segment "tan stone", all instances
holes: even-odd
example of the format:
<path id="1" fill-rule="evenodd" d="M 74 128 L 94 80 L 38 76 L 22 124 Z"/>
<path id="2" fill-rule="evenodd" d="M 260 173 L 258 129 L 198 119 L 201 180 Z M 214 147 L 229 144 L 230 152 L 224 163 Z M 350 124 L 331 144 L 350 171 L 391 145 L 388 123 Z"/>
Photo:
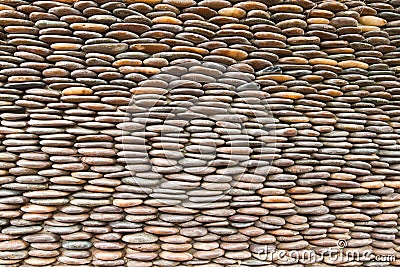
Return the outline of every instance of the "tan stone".
<path id="1" fill-rule="evenodd" d="M 320 65 L 318 64 L 325 65 L 335 66 L 339 63 L 335 60 L 324 58 L 311 58 L 313 59 L 309 59 L 309 63 L 312 65 L 318 65 L 316 64 Z"/>
<path id="2" fill-rule="evenodd" d="M 286 221 L 292 224 L 303 224 L 307 222 L 308 220 L 309 219 L 305 216 L 293 215 L 288 217 L 287 216 Z"/>
<path id="3" fill-rule="evenodd" d="M 119 207 L 124 207 L 122 208 L 137 206 L 143 203 L 143 200 L 139 199 L 113 199 L 113 205 Z"/>
<path id="4" fill-rule="evenodd" d="M 233 58 L 237 60 L 243 60 L 247 58 L 248 54 L 242 50 L 225 48 L 220 48 L 211 52 L 211 54 L 220 55 Z"/>
<path id="5" fill-rule="evenodd" d="M 274 97 L 278 97 L 292 99 L 299 99 L 304 98 L 304 95 L 300 93 L 292 92 L 277 92 L 279 93 L 275 93 L 270 96 Z"/>
<path id="6" fill-rule="evenodd" d="M 386 20 L 375 16 L 363 16 L 359 18 L 359 22 L 364 25 L 371 26 L 384 26 L 387 22 Z"/>
<path id="7" fill-rule="evenodd" d="M 241 8 L 247 11 L 251 11 L 255 10 L 260 11 L 267 11 L 268 7 L 263 3 L 254 1 L 245 1 L 241 2 L 238 2 L 238 3 L 234 5 L 234 7 Z"/>
<path id="8" fill-rule="evenodd" d="M 160 73 L 161 71 L 160 69 L 152 67 L 144 67 L 128 66 L 124 66 L 119 68 L 120 72 L 124 74 L 135 73 L 141 73 L 147 75 L 154 75 Z"/>
<path id="9" fill-rule="evenodd" d="M 320 92 L 321 94 L 325 94 L 333 97 L 342 96 L 343 94 L 344 93 L 340 91 L 335 89 L 327 89 L 325 90 L 321 90 Z"/>
<path id="10" fill-rule="evenodd" d="M 106 187 L 91 185 L 88 185 L 84 186 L 84 189 L 88 191 L 94 192 L 107 193 L 111 193 L 115 191 L 115 189 L 114 188 Z"/>
<path id="11" fill-rule="evenodd" d="M 343 188 L 342 190 L 344 193 L 353 194 L 353 195 L 358 194 L 366 194 L 370 191 L 368 189 L 364 188 Z"/>
<path id="12" fill-rule="evenodd" d="M 51 48 L 55 50 L 79 50 L 82 45 L 81 44 L 67 43 L 55 43 L 51 45 Z"/>
<path id="13" fill-rule="evenodd" d="M 308 20 L 307 18 L 307 23 L 310 24 L 329 24 L 330 21 L 328 19 L 324 18 L 309 18 Z"/>
<path id="14" fill-rule="evenodd" d="M 139 232 L 141 233 L 136 233 L 130 234 L 123 236 L 122 241 L 129 243 L 136 244 L 142 244 L 155 243 L 158 239 L 158 237 L 152 234 L 151 234 L 144 232 Z"/>
<path id="15" fill-rule="evenodd" d="M 281 4 L 277 5 L 273 5 L 268 9 L 275 13 L 279 12 L 296 13 L 300 13 L 304 10 L 303 9 L 300 5 L 286 4 Z"/>
<path id="16" fill-rule="evenodd" d="M 258 78 L 261 80 L 273 80 L 277 82 L 284 82 L 288 81 L 295 80 L 295 77 L 289 75 L 279 74 L 271 74 L 267 75 L 264 75 Z"/>
<path id="17" fill-rule="evenodd" d="M 161 241 L 166 243 L 181 244 L 191 242 L 192 239 L 184 236 L 178 235 L 172 235 L 168 236 L 160 237 L 160 239 Z"/>
<path id="18" fill-rule="evenodd" d="M 397 214 L 381 214 L 374 216 L 371 218 L 375 221 L 393 221 L 397 220 L 399 215 Z"/>
<path id="19" fill-rule="evenodd" d="M 153 19 L 152 22 L 154 24 L 170 24 L 181 25 L 182 23 L 182 21 L 176 18 L 165 16 L 161 16 Z"/>
<path id="20" fill-rule="evenodd" d="M 291 230 L 283 229 L 276 229 L 278 230 L 274 230 L 270 231 L 270 234 L 274 235 L 283 236 L 289 237 L 290 236 L 295 236 L 299 234 L 299 232 Z"/>
<path id="21" fill-rule="evenodd" d="M 324 199 L 328 196 L 324 194 L 314 193 L 309 193 L 307 194 L 293 194 L 291 197 L 292 199 L 297 200 L 309 200 Z"/>
<path id="22" fill-rule="evenodd" d="M 79 0 L 56 0 L 56 2 L 64 3 L 69 4 L 73 4 Z"/>
<path id="23" fill-rule="evenodd" d="M 268 234 L 263 234 L 265 235 L 261 235 L 251 238 L 251 242 L 252 241 L 256 243 L 263 244 L 271 244 L 275 242 L 276 241 L 276 237 L 272 235 Z"/>
<path id="24" fill-rule="evenodd" d="M 196 251 L 192 254 L 198 259 L 203 259 L 207 260 L 222 257 L 220 256 L 224 255 L 224 250 L 223 250 L 219 248 L 210 250 L 202 251 Z"/>
<path id="25" fill-rule="evenodd" d="M 192 248 L 192 245 L 190 244 L 170 244 L 166 243 L 161 245 L 161 249 L 173 252 L 183 252 L 188 250 Z"/>
<path id="26" fill-rule="evenodd" d="M 176 252 L 162 251 L 159 255 L 162 259 L 181 262 L 192 260 L 193 256 L 191 253 L 184 252 L 178 253 Z"/>
<path id="27" fill-rule="evenodd" d="M 121 59 L 113 62 L 112 66 L 114 67 L 129 66 L 140 66 L 142 65 L 142 61 L 137 59 Z"/>
<path id="28" fill-rule="evenodd" d="M 352 54 L 356 51 L 352 48 L 348 47 L 339 47 L 337 48 L 332 48 L 324 49 L 323 51 L 329 54 Z"/>
<path id="29" fill-rule="evenodd" d="M 379 207 L 383 208 L 387 208 L 396 207 L 400 206 L 400 201 L 382 201 L 384 202 L 379 202 Z"/>
<path id="30" fill-rule="evenodd" d="M 162 0 L 127 0 L 125 1 L 127 4 L 138 3 L 144 3 L 150 5 L 154 5 L 158 4 L 162 2 Z"/>
<path id="31" fill-rule="evenodd" d="M 280 243 L 277 247 L 278 249 L 283 250 L 297 250 L 306 248 L 308 246 L 308 242 L 303 240 L 299 240 L 301 241 L 286 243 Z"/>
<path id="32" fill-rule="evenodd" d="M 311 83 L 317 83 L 321 82 L 324 78 L 322 76 L 316 75 L 306 75 L 299 78 L 302 80 L 304 80 Z"/>
<path id="33" fill-rule="evenodd" d="M 239 232 L 250 237 L 256 237 L 261 235 L 265 233 L 265 230 L 257 227 L 251 226 L 250 227 L 244 228 L 239 230 Z"/>
<path id="34" fill-rule="evenodd" d="M 131 249 L 139 251 L 146 251 L 150 252 L 151 251 L 155 251 L 159 250 L 161 246 L 159 244 L 153 243 L 143 244 L 140 243 L 136 244 L 128 244 L 128 247 Z"/>
<path id="35" fill-rule="evenodd" d="M 342 68 L 355 68 L 368 69 L 369 65 L 366 63 L 360 61 L 354 60 L 347 60 L 338 63 L 338 66 Z"/>
<path id="36" fill-rule="evenodd" d="M 289 189 L 285 192 L 292 194 L 307 194 L 313 191 L 314 190 L 310 187 L 294 187 Z"/>
<path id="37" fill-rule="evenodd" d="M 364 182 L 359 184 L 364 188 L 373 189 L 378 189 L 383 187 L 386 185 L 381 181 L 375 181 L 371 182 Z"/>
<path id="38" fill-rule="evenodd" d="M 173 227 L 169 227 L 151 226 L 145 226 L 143 229 L 147 232 L 152 234 L 159 235 L 173 235 L 178 233 L 179 231 L 179 229 Z"/>
<path id="39" fill-rule="evenodd" d="M 308 64 L 308 60 L 304 58 L 300 57 L 286 57 L 279 59 L 279 63 L 286 64 Z"/>
<path id="40" fill-rule="evenodd" d="M 383 182 L 385 185 L 385 186 L 393 188 L 400 188 L 400 181 L 389 181 L 387 180 Z"/>
<path id="41" fill-rule="evenodd" d="M 42 258 L 34 257 L 30 257 L 26 259 L 25 258 L 25 263 L 36 266 L 45 266 L 53 263 L 58 259 L 54 258 Z"/>
<path id="42" fill-rule="evenodd" d="M 172 51 L 183 52 L 187 52 L 196 53 L 204 56 L 205 55 L 209 54 L 209 51 L 206 49 L 197 47 L 183 46 L 176 46 L 171 49 Z"/>
<path id="43" fill-rule="evenodd" d="M 47 213 L 52 212 L 56 210 L 57 210 L 57 208 L 52 206 L 45 206 L 32 204 L 28 204 L 26 205 L 21 207 L 21 210 L 25 212 L 34 213 Z"/>
<path id="44" fill-rule="evenodd" d="M 69 76 L 69 72 L 64 69 L 60 68 L 52 68 L 44 70 L 42 74 L 46 77 L 64 77 Z"/>
<path id="45" fill-rule="evenodd" d="M 184 8 L 192 6 L 196 4 L 197 3 L 193 0 L 164 0 L 163 3 L 175 6 L 179 8 Z"/>
<path id="46" fill-rule="evenodd" d="M 11 251 L 20 250 L 24 249 L 28 247 L 28 243 L 22 240 L 19 240 L 15 239 L 17 240 L 12 240 L 4 241 L 0 242 L 0 251 Z"/>
<path id="47" fill-rule="evenodd" d="M 380 29 L 379 27 L 375 26 L 368 26 L 364 25 L 360 25 L 356 27 L 359 29 L 363 32 L 375 31 L 379 31 Z"/>
<path id="48" fill-rule="evenodd" d="M 262 201 L 265 202 L 291 202 L 290 198 L 289 197 L 279 196 L 266 196 L 262 198 Z"/>
<path id="49" fill-rule="evenodd" d="M 369 216 L 362 214 L 339 214 L 335 216 L 340 220 L 351 221 L 369 221 L 371 218 Z"/>
<path id="50" fill-rule="evenodd" d="M 345 173 L 333 173 L 332 175 L 331 173 L 331 177 L 332 179 L 347 180 L 351 180 L 356 179 L 356 175 Z"/>
<path id="51" fill-rule="evenodd" d="M 69 87 L 71 88 L 64 89 L 62 92 L 62 94 L 66 96 L 71 95 L 91 95 L 93 94 L 93 90 L 90 89 L 85 87 Z"/>
<path id="52" fill-rule="evenodd" d="M 10 82 L 25 82 L 40 81 L 40 77 L 36 76 L 11 76 L 13 77 L 9 77 L 8 80 Z"/>
<path id="53" fill-rule="evenodd" d="M 56 257 L 60 255 L 60 252 L 56 250 L 49 251 L 43 250 L 30 250 L 29 253 L 30 256 L 37 257 L 42 258 L 40 257 L 47 258 Z"/>
<path id="54" fill-rule="evenodd" d="M 138 264 L 133 265 L 129 265 L 127 266 L 141 267 L 148 266 L 152 266 L 150 262 L 150 265 L 144 265 L 147 261 L 151 261 L 152 260 L 156 258 L 157 258 L 158 254 L 155 252 L 144 252 L 127 249 L 126 254 L 126 258 L 134 259 L 138 261 L 140 261 L 140 265 Z"/>
<path id="55" fill-rule="evenodd" d="M 167 44 L 151 43 L 144 43 L 142 44 L 134 44 L 130 46 L 130 50 L 134 51 L 138 51 L 152 54 L 153 53 L 157 53 L 167 51 L 170 49 L 170 46 L 166 45 Z"/>
<path id="56" fill-rule="evenodd" d="M 245 214 L 260 216 L 266 215 L 270 212 L 266 209 L 261 207 L 249 207 L 247 208 L 242 208 L 238 209 L 238 212 L 244 214 Z"/>
<path id="57" fill-rule="evenodd" d="M 252 149 L 251 148 L 241 147 L 221 147 L 216 149 L 217 153 L 218 152 L 229 154 L 247 154 L 247 155 L 251 153 L 252 151 Z"/>
<path id="58" fill-rule="evenodd" d="M 229 251 L 225 253 L 225 257 L 232 259 L 238 260 L 242 260 L 245 259 L 250 258 L 252 254 L 248 251 L 244 251 L 246 250 L 242 251 Z"/>
<path id="59" fill-rule="evenodd" d="M 159 68 L 164 67 L 169 65 L 169 63 L 167 59 L 163 58 L 148 58 L 144 60 L 143 61 L 143 65 L 151 67 L 157 67 Z"/>
<path id="60" fill-rule="evenodd" d="M 122 257 L 123 255 L 122 251 L 115 251 L 99 250 L 95 250 L 94 249 L 93 254 L 96 258 L 101 260 L 108 261 L 116 260 Z"/>
<path id="61" fill-rule="evenodd" d="M 99 32 L 103 32 L 107 31 L 109 27 L 105 25 L 101 24 L 93 23 L 74 23 L 69 26 L 74 30 L 81 31 L 88 31 Z"/>
<path id="62" fill-rule="evenodd" d="M 227 7 L 229 8 L 224 8 L 219 10 L 218 13 L 219 15 L 231 17 L 238 18 L 240 19 L 245 17 L 246 16 L 246 12 L 243 9 L 239 8 L 231 7 Z"/>
<path id="63" fill-rule="evenodd" d="M 4 4 L 0 4 L 0 11 L 5 10 L 13 10 L 15 9 L 10 6 Z"/>
<path id="64" fill-rule="evenodd" d="M 263 203 L 260 205 L 264 208 L 269 209 L 289 209 L 294 207 L 296 206 L 292 203 Z"/>
<path id="65" fill-rule="evenodd" d="M 156 94 L 163 95 L 169 92 L 168 91 L 168 90 L 162 88 L 150 87 L 136 87 L 131 89 L 130 92 L 136 95 L 143 94 Z"/>
<path id="66" fill-rule="evenodd" d="M 4 211 L 0 211 L 0 218 L 3 218 L 10 219 L 18 217 L 22 215 L 22 212 L 18 210 L 6 210 Z"/>

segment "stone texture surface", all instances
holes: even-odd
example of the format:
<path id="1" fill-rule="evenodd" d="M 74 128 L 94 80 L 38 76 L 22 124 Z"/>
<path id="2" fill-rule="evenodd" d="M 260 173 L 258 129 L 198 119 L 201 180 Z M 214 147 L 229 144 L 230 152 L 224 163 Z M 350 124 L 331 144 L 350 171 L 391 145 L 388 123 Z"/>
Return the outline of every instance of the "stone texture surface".
<path id="1" fill-rule="evenodd" d="M 238 266 L 400 266 L 400 0 L 364 0 L 342 1 L 289 0 L 238 1 L 234 0 L 59 0 L 49 1 L 1 0 L 0 8 L 0 266 L 147 266 L 205 266 L 209 267 Z M 290 251 L 314 250 L 317 254 L 330 247 L 337 249 L 371 250 L 374 255 L 395 255 L 398 259 L 378 262 L 367 259 L 340 262 L 323 255 L 316 263 L 287 257 L 265 259 L 264 249 Z"/>

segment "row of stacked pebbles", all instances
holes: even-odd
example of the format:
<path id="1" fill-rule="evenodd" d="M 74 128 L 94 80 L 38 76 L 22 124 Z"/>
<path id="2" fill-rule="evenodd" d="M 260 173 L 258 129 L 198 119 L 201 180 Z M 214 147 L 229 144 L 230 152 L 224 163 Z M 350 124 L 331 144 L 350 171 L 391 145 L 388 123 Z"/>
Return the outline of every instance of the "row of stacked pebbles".
<path id="1" fill-rule="evenodd" d="M 0 165 L 0 266 L 19 266 L 199 266 L 206 267 L 241 266 L 400 266 L 400 236 L 399 232 L 400 192 L 400 98 L 400 0 L 315 1 L 299 0 L 230 1 L 224 0 L 164 0 L 82 1 L 68 0 L 48 1 L 0 0 L 0 136 L 1 140 Z M 397 256 L 397 260 L 378 262 L 366 259 L 346 263 L 346 257 L 336 261 L 327 255 L 317 258 L 315 264 L 291 257 L 265 257 L 265 249 L 291 251 L 337 249 L 338 240 L 343 250 L 370 250 L 377 255 L 388 254 Z M 191 111 L 198 117 L 178 116 L 182 110 Z M 145 127 L 145 112 L 151 112 L 150 125 Z M 274 118 L 266 116 L 265 99 Z M 190 82 L 170 84 L 184 76 Z M 220 114 L 229 109 L 234 114 Z M 166 105 L 174 100 L 176 106 Z M 149 158 L 152 165 L 144 164 Z"/>

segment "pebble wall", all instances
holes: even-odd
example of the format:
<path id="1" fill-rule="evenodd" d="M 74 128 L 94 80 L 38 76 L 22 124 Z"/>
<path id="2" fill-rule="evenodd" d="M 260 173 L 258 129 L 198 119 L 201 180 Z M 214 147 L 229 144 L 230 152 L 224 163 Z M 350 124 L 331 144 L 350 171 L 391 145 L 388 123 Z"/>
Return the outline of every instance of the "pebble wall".
<path id="1" fill-rule="evenodd" d="M 221 267 L 226 266 L 391 266 L 400 265 L 400 41 L 400 0 L 326 1 L 296 0 L 229 1 L 225 0 L 96 0 L 90 1 L 60 0 L 56 1 L 0 0 L 0 266 L 126 266 L 130 267 L 171 266 Z M 346 251 L 369 251 L 375 255 L 394 255 L 398 259 L 379 261 L 368 258 L 352 260 L 324 255 L 312 262 L 288 256 L 265 258 L 266 251 L 313 251 L 319 256 L 325 249 L 333 249 L 336 254 Z"/>

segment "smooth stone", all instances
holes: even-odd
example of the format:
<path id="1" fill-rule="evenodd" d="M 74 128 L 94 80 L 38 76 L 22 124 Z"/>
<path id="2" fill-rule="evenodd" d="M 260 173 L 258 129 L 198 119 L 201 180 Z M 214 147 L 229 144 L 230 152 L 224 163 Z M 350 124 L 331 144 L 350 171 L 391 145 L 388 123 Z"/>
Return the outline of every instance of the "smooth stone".
<path id="1" fill-rule="evenodd" d="M 21 250 L 27 248 L 28 245 L 29 244 L 22 240 L 10 240 L 8 241 L 1 241 L 0 244 L 0 249 L 1 251 L 5 251 L 9 250 L 14 251 Z"/>
<path id="2" fill-rule="evenodd" d="M 63 95 L 91 95 L 93 94 L 93 90 L 89 89 L 90 88 L 80 87 L 69 87 L 71 88 L 64 89 L 62 92 Z"/>
<path id="3" fill-rule="evenodd" d="M 102 44 L 84 45 L 82 48 L 83 51 L 88 52 L 96 52 L 108 54 L 108 53 L 113 55 L 122 53 L 128 49 L 128 45 L 124 43 L 110 43 L 106 44 Z"/>
<path id="4" fill-rule="evenodd" d="M 356 19 L 349 17 L 336 17 L 332 19 L 331 18 L 330 24 L 336 28 L 347 27 L 355 27 L 358 25 L 358 21 Z"/>
<path id="5" fill-rule="evenodd" d="M 191 260 L 193 257 L 193 255 L 189 253 L 185 252 L 175 252 L 163 251 L 158 255 L 162 258 L 168 260 L 181 262 L 185 262 Z"/>
<path id="6" fill-rule="evenodd" d="M 338 63 L 338 66 L 342 68 L 353 68 L 368 69 L 369 65 L 366 63 L 354 60 L 346 60 L 348 61 L 343 61 Z"/>
<path id="7" fill-rule="evenodd" d="M 377 27 L 386 26 L 384 25 L 388 22 L 386 20 L 375 16 L 362 16 L 359 18 L 359 22 L 364 25 L 369 26 L 379 26 Z"/>
<path id="8" fill-rule="evenodd" d="M 245 52 L 237 49 L 219 48 L 215 50 L 213 50 L 211 54 L 219 55 L 224 56 L 230 57 L 236 60 L 243 60 L 247 58 L 248 54 Z"/>
<path id="9" fill-rule="evenodd" d="M 243 9 L 239 8 L 231 7 L 225 7 L 227 8 L 223 8 L 218 11 L 218 14 L 224 16 L 232 17 L 240 19 L 244 17 L 245 17 L 246 13 Z"/>
<path id="10" fill-rule="evenodd" d="M 136 244 L 149 243 L 153 243 L 157 241 L 158 239 L 158 237 L 152 234 L 147 233 L 143 232 L 144 233 L 138 233 L 134 234 L 126 235 L 122 237 L 122 240 L 126 242 Z"/>

